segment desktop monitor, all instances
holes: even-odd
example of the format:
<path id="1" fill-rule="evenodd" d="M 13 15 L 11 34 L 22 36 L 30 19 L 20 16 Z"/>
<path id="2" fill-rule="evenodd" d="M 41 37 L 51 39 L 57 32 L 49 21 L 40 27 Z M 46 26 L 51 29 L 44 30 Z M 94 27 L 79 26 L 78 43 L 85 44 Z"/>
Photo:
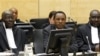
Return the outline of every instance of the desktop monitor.
<path id="1" fill-rule="evenodd" d="M 49 24 L 49 22 L 48 18 L 32 18 L 30 21 L 31 23 L 34 22 L 36 23 L 33 25 L 36 29 L 42 29 L 44 24 L 48 24 L 47 23 Z"/>
<path id="2" fill-rule="evenodd" d="M 73 28 L 69 28 L 67 29 L 63 29 L 55 30 L 51 30 L 51 32 L 49 36 L 49 41 L 46 49 L 46 53 L 53 53 L 51 52 L 56 53 L 60 53 L 61 49 L 61 48 L 65 48 L 69 47 L 69 44 L 73 34 L 72 35 L 73 31 Z M 69 49 L 65 50 L 68 51 L 68 50 Z M 53 52 L 50 51 L 51 49 L 52 51 Z"/>
<path id="3" fill-rule="evenodd" d="M 36 23 L 32 22 L 34 23 L 15 23 L 14 26 L 21 29 L 27 30 L 31 30 L 35 27 L 32 26 Z"/>
<path id="4" fill-rule="evenodd" d="M 33 41 L 33 32 L 34 26 L 33 28 L 32 24 L 28 23 L 17 23 L 13 25 L 16 27 L 22 29 L 25 33 L 28 40 L 27 44 L 28 43 L 29 43 Z"/>
<path id="5" fill-rule="evenodd" d="M 66 23 L 69 27 L 76 28 L 77 24 L 77 22 L 66 22 Z"/>

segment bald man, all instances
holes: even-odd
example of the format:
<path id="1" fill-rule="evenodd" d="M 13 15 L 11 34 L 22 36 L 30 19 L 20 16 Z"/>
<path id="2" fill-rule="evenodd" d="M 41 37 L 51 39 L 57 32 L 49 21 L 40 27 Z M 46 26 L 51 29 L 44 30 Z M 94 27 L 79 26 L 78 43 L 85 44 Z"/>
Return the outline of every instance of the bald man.
<path id="1" fill-rule="evenodd" d="M 23 23 L 22 20 L 21 22 L 19 18 L 18 20 L 18 10 L 16 8 L 12 7 L 13 8 L 8 9 L 13 12 L 14 21 L 16 21 L 13 23 Z"/>
<path id="2" fill-rule="evenodd" d="M 90 21 L 86 24 L 79 27 L 77 31 L 76 37 L 78 45 L 79 51 L 99 51 L 100 35 L 100 11 L 98 10 L 92 10 L 90 13 L 89 20 Z"/>

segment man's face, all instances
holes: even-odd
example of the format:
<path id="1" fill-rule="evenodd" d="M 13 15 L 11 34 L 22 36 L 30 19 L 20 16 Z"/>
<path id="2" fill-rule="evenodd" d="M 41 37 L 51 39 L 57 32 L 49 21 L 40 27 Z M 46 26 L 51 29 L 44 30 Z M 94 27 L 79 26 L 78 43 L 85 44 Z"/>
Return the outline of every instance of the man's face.
<path id="1" fill-rule="evenodd" d="M 16 8 L 11 8 L 10 11 L 12 11 L 14 19 L 15 20 L 16 20 L 18 16 L 18 12 Z"/>
<path id="2" fill-rule="evenodd" d="M 13 15 L 12 13 L 5 13 L 3 16 L 3 20 L 7 28 L 12 28 L 14 26 L 14 22 Z"/>
<path id="3" fill-rule="evenodd" d="M 13 10 L 12 12 L 13 12 L 14 19 L 16 20 L 18 16 L 18 14 L 17 10 Z"/>
<path id="4" fill-rule="evenodd" d="M 62 13 L 57 13 L 54 19 L 54 21 L 56 28 L 60 29 L 64 28 L 64 27 L 66 23 L 66 16 Z"/>
<path id="5" fill-rule="evenodd" d="M 90 16 L 90 20 L 89 18 L 91 25 L 96 27 L 100 25 L 100 12 L 96 11 L 92 11 L 94 12 L 91 12 Z"/>

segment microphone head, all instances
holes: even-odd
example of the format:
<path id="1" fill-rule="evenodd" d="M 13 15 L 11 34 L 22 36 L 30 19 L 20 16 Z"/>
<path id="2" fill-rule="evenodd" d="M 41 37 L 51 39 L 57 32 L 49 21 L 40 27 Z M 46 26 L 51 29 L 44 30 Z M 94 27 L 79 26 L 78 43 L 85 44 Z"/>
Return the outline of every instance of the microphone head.
<path id="1" fill-rule="evenodd" d="M 76 22 L 70 17 L 68 17 L 68 22 Z"/>
<path id="2" fill-rule="evenodd" d="M 67 18 L 70 19 L 70 17 Z"/>
<path id="3" fill-rule="evenodd" d="M 88 39 L 88 36 L 85 37 Z"/>
<path id="4" fill-rule="evenodd" d="M 68 22 L 70 22 L 70 17 L 68 17 Z"/>

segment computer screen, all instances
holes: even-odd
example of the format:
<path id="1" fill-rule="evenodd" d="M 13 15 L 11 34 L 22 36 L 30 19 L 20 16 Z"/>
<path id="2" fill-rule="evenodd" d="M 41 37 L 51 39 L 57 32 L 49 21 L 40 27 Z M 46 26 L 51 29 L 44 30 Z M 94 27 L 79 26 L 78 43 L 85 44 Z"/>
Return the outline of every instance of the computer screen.
<path id="1" fill-rule="evenodd" d="M 66 23 L 69 27 L 76 28 L 77 24 L 77 22 L 66 22 Z"/>
<path id="2" fill-rule="evenodd" d="M 13 25 L 16 27 L 22 29 L 25 33 L 28 40 L 27 43 L 29 43 L 33 41 L 33 34 L 34 26 L 33 28 L 32 24 L 28 23 L 17 23 Z"/>
<path id="3" fill-rule="evenodd" d="M 32 24 L 36 24 L 34 23 L 15 23 L 14 26 L 18 28 L 26 30 L 30 30 L 34 28 Z"/>
<path id="4" fill-rule="evenodd" d="M 34 18 L 30 20 L 31 23 L 34 22 L 36 23 L 33 25 L 36 29 L 42 29 L 44 24 L 48 24 L 47 23 L 49 24 L 49 22 L 48 18 Z"/>
<path id="5" fill-rule="evenodd" d="M 51 30 L 51 32 L 49 36 L 49 41 L 46 49 L 46 53 L 50 53 L 50 50 L 54 51 L 53 52 L 53 53 L 57 52 L 56 53 L 58 52 L 59 53 L 61 48 L 63 48 L 68 47 L 73 34 L 72 35 L 73 31 L 73 28 L 69 28 L 67 29 L 63 29 L 55 30 Z M 68 50 L 69 49 L 65 50 L 68 51 Z"/>

